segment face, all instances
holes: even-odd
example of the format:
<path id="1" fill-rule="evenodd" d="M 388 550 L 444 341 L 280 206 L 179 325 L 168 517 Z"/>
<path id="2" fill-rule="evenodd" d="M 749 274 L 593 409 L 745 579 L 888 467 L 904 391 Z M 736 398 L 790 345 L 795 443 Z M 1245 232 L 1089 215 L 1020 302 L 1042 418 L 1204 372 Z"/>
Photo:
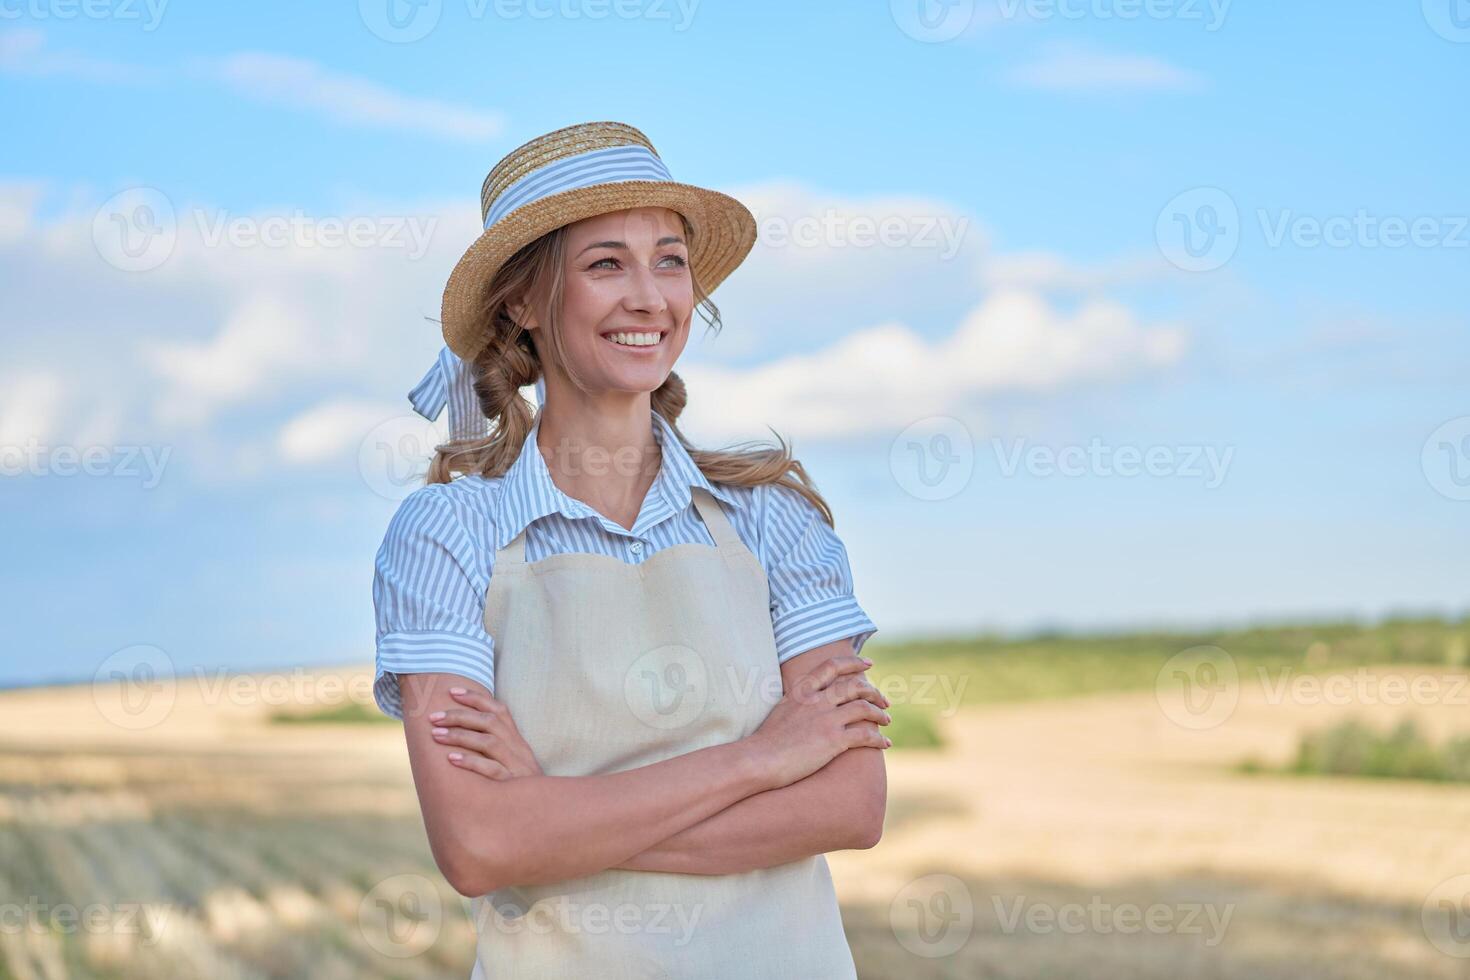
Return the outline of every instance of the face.
<path id="1" fill-rule="evenodd" d="M 567 227 L 564 253 L 563 336 L 568 355 L 580 379 L 594 391 L 652 392 L 664 382 L 686 344 L 694 305 L 688 248 L 679 214 L 667 208 L 649 207 L 614 212 L 585 219 Z M 539 334 L 535 340 L 545 363 L 549 346 Z M 547 363 L 548 387 L 556 383 L 554 366 Z"/>

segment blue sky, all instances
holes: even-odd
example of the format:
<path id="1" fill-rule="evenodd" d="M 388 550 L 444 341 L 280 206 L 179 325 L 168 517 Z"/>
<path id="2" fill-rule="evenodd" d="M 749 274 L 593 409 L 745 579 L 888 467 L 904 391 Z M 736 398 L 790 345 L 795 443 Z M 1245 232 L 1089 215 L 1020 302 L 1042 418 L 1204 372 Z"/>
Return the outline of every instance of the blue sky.
<path id="1" fill-rule="evenodd" d="M 1215 622 L 1465 608 L 1470 532 L 1470 237 L 1463 96 L 1470 78 L 1470 11 L 1462 0 L 1337 5 L 1101 0 L 806 5 L 663 0 L 225 5 L 4 0 L 0 4 L 0 317 L 8 354 L 0 363 L 0 523 L 11 559 L 0 566 L 6 636 L 0 684 L 89 675 L 114 651 L 140 643 L 160 648 L 179 669 L 371 660 L 371 560 L 403 488 L 383 471 L 372 446 L 428 440 L 403 399 L 441 345 L 433 317 L 447 272 L 477 229 L 479 183 L 499 156 L 537 134 L 576 122 L 615 118 L 644 130 L 677 178 L 732 192 L 758 215 L 762 242 L 716 295 L 725 319 L 720 338 L 691 342 L 680 365 L 693 394 L 684 430 L 704 446 L 783 433 L 833 505 L 863 603 L 885 638 L 968 629 Z M 1153 472 L 1119 473 L 1118 453 L 1154 454 Z M 90 476 L 67 467 L 66 447 L 98 461 Z"/>

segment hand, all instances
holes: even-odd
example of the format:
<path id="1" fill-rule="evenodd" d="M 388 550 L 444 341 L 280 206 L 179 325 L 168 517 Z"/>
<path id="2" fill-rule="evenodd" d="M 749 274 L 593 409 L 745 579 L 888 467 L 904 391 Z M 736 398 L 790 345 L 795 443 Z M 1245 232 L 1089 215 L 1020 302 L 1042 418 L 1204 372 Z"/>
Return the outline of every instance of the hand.
<path id="1" fill-rule="evenodd" d="M 493 779 L 507 779 L 543 773 L 528 744 L 518 731 L 507 707 L 491 696 L 455 687 L 448 693 L 465 706 L 432 713 L 427 720 L 434 726 L 433 737 L 441 745 L 457 747 L 448 754 L 450 762 L 459 767 Z"/>
<path id="2" fill-rule="evenodd" d="M 883 709 L 890 702 L 863 676 L 870 662 L 856 654 L 840 654 L 804 675 L 776 704 L 758 729 L 746 739 L 755 747 L 768 776 L 775 781 L 773 789 L 786 786 L 816 772 L 843 751 L 860 745 L 884 749 L 892 743 L 881 734 L 878 726 L 889 724 L 891 719 Z"/>

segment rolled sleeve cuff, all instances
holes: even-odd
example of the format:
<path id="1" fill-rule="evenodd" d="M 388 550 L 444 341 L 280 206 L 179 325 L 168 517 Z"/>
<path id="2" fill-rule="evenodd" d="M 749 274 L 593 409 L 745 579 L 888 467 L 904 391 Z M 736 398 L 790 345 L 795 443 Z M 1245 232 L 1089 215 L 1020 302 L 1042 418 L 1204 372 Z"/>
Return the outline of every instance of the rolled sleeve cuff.
<path id="1" fill-rule="evenodd" d="M 785 612 L 774 618 L 773 625 L 779 662 L 783 663 L 797 655 L 825 644 L 852 636 L 854 652 L 858 652 L 877 629 L 852 595 L 841 595 L 820 600 Z"/>
<path id="2" fill-rule="evenodd" d="M 379 637 L 377 644 L 376 670 L 373 688 L 374 698 L 381 711 L 398 720 L 403 720 L 402 701 L 397 675 L 419 673 L 450 673 L 478 682 L 494 693 L 493 648 L 482 639 L 444 631 L 390 632 Z"/>

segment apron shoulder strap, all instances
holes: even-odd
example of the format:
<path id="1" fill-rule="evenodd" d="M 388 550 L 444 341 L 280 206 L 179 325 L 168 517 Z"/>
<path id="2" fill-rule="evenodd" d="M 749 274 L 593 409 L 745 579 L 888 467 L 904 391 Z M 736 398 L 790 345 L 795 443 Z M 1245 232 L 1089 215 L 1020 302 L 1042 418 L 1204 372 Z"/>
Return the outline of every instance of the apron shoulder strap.
<path id="1" fill-rule="evenodd" d="M 702 520 L 715 543 L 716 547 L 727 550 L 741 549 L 745 547 L 717 500 L 704 487 L 691 487 L 693 501 Z"/>
<path id="2" fill-rule="evenodd" d="M 495 561 L 497 566 L 503 563 L 514 564 L 524 564 L 525 540 L 529 525 L 523 529 L 497 553 Z"/>

